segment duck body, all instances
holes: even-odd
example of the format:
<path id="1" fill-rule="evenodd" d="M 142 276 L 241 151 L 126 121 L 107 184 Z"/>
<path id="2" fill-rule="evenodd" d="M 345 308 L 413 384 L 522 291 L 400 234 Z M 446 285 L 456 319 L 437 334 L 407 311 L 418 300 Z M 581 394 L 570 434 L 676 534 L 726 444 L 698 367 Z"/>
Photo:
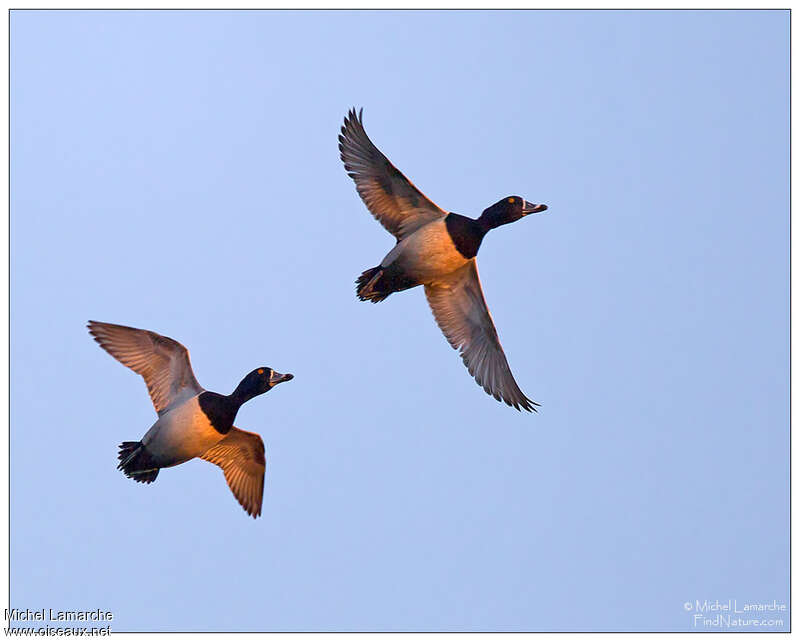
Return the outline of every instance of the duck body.
<path id="1" fill-rule="evenodd" d="M 222 408 L 227 407 L 225 395 L 204 391 L 165 413 L 157 419 L 141 440 L 142 445 L 147 452 L 151 465 L 160 468 L 172 467 L 200 456 L 223 439 L 232 427 L 236 412 L 234 408 L 217 416 L 209 415 L 207 398 L 220 398 L 212 404 Z M 227 415 L 232 412 L 232 416 L 228 419 Z"/>
<path id="2" fill-rule="evenodd" d="M 366 271 L 362 276 L 368 275 L 358 289 L 357 295 L 363 300 L 381 301 L 393 293 L 421 285 L 433 283 L 465 266 L 476 254 L 484 235 L 478 221 L 451 212 L 446 218 L 428 223 L 398 242 L 377 267 Z"/>

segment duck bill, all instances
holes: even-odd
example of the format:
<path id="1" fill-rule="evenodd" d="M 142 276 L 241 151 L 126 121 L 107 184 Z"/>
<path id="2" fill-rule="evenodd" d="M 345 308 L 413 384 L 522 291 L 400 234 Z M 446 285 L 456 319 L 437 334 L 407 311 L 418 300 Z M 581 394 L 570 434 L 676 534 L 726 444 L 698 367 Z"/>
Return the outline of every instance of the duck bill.
<path id="1" fill-rule="evenodd" d="M 273 386 L 283 382 L 288 381 L 295 377 L 291 374 L 282 374 L 278 372 L 273 371 L 270 377 L 270 384 Z"/>
<path id="2" fill-rule="evenodd" d="M 548 209 L 547 205 L 543 204 L 534 204 L 524 201 L 522 211 L 523 215 L 527 215 L 532 213 L 536 213 L 544 211 Z"/>

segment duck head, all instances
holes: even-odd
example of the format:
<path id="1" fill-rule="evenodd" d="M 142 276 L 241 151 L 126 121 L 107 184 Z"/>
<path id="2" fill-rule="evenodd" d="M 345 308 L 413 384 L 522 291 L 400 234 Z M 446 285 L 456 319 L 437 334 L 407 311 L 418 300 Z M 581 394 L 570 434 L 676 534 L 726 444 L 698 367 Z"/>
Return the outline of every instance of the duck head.
<path id="1" fill-rule="evenodd" d="M 293 379 L 293 375 L 280 373 L 268 367 L 261 367 L 254 370 L 244 377 L 231 396 L 241 403 L 243 403 L 254 397 L 267 392 L 277 384 Z"/>
<path id="2" fill-rule="evenodd" d="M 507 196 L 483 211 L 482 216 L 478 219 L 486 230 L 492 229 L 502 225 L 514 222 L 532 213 L 542 212 L 547 209 L 547 205 L 541 204 L 533 204 L 518 196 Z"/>

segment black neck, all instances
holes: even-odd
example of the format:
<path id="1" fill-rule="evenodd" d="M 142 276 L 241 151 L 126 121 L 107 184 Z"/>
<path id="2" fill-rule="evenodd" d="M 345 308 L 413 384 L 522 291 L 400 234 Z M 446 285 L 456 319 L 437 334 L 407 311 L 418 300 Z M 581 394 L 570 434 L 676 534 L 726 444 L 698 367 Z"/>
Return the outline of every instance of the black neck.
<path id="1" fill-rule="evenodd" d="M 453 213 L 451 213 L 446 217 L 445 221 L 448 232 L 456 248 L 461 255 L 469 259 L 475 257 L 483 239 L 489 228 L 485 228 L 480 219 L 476 220 Z"/>
<path id="2" fill-rule="evenodd" d="M 486 210 L 476 221 L 484 235 L 489 231 L 505 224 L 513 222 L 509 220 L 500 219 L 496 216 L 488 213 Z"/>
<path id="3" fill-rule="evenodd" d="M 230 401 L 236 405 L 237 410 L 242 405 L 259 394 L 252 391 L 252 385 L 248 390 L 248 386 L 245 385 L 245 380 L 243 380 L 231 394 L 226 397 L 231 400 Z"/>
<path id="4" fill-rule="evenodd" d="M 212 392 L 206 391 L 201 393 L 198 399 L 201 409 L 208 418 L 213 427 L 220 433 L 225 434 L 230 430 L 232 426 L 239 409 L 244 402 L 234 395 L 223 395 Z"/>

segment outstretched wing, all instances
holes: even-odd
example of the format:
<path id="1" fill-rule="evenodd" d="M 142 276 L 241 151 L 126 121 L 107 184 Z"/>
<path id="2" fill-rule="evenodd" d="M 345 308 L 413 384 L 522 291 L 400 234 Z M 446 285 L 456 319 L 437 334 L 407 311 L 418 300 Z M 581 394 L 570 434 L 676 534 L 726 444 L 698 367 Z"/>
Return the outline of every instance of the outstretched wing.
<path id="1" fill-rule="evenodd" d="M 102 348 L 124 365 L 143 377 L 156 410 L 160 416 L 172 407 L 202 392 L 203 388 L 199 385 L 192 371 L 188 350 L 177 341 L 150 331 L 119 325 L 94 321 L 89 321 L 88 328 L 90 333 Z"/>
<path id="2" fill-rule="evenodd" d="M 237 500 L 247 513 L 255 518 L 261 514 L 265 471 L 265 451 L 263 442 L 260 435 L 232 427 L 226 436 L 219 442 L 204 453 L 201 458 L 220 467 L 223 471 L 227 483 Z"/>
<path id="3" fill-rule="evenodd" d="M 515 408 L 535 411 L 538 404 L 527 398 L 521 391 L 513 377 L 482 292 L 476 263 L 473 258 L 469 263 L 445 278 L 434 283 L 425 285 L 425 293 L 438 325 L 453 348 L 459 350 L 462 360 L 479 385 L 489 394 Z"/>
<path id="4" fill-rule="evenodd" d="M 446 217 L 447 213 L 432 202 L 420 191 L 398 170 L 389 161 L 371 141 L 364 130 L 361 112 L 357 115 L 353 108 L 346 118 L 339 137 L 339 149 L 346 170 L 356 184 L 357 191 L 372 214 L 387 230 L 400 240 L 428 222 Z"/>

